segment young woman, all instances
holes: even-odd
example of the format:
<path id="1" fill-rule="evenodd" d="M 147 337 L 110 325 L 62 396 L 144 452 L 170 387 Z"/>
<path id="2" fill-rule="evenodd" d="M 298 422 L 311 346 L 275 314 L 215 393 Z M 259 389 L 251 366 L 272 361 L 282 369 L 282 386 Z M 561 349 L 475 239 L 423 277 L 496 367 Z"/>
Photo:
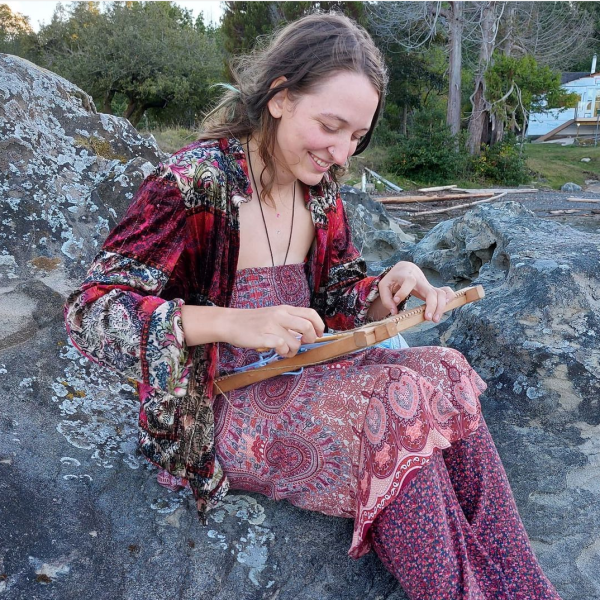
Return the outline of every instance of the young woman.
<path id="1" fill-rule="evenodd" d="M 256 348 L 270 348 L 282 356 L 294 356 L 302 343 L 311 343 L 328 328 L 347 329 L 396 312 L 410 293 L 426 301 L 426 317 L 438 322 L 451 290 L 432 286 L 417 266 L 403 261 L 377 277 L 365 277 L 365 264 L 353 244 L 335 178 L 350 158 L 367 147 L 383 103 L 387 79 L 382 57 L 365 31 L 345 16 L 320 14 L 305 17 L 281 30 L 268 47 L 241 61 L 235 71 L 238 86 L 229 89 L 207 123 L 201 139 L 176 153 L 144 181 L 124 219 L 110 234 L 80 289 L 71 295 L 64 310 L 71 340 L 85 355 L 139 381 L 141 452 L 163 470 L 161 480 L 190 485 L 201 517 L 232 487 L 286 499 L 300 507 L 355 519 L 350 555 L 357 558 L 373 548 L 412 599 L 555 599 L 559 598 L 537 563 L 520 520 L 503 468 L 480 412 L 478 397 L 486 386 L 458 351 L 437 347 L 394 350 L 375 348 L 214 397 L 211 386 L 216 375 L 247 365 L 257 358 Z"/>

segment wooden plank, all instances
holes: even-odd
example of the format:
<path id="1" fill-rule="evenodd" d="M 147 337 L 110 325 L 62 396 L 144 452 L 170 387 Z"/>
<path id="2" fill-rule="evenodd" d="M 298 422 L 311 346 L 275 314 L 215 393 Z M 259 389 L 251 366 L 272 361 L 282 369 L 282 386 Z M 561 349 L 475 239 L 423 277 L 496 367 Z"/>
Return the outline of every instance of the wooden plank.
<path id="1" fill-rule="evenodd" d="M 391 189 L 398 192 L 402 192 L 403 190 L 402 188 L 391 182 L 375 172 L 365 167 L 365 171 Z"/>
<path id="2" fill-rule="evenodd" d="M 473 193 L 477 193 L 488 192 L 491 194 L 497 194 L 501 193 L 512 194 L 520 194 L 535 193 L 540 190 L 533 188 L 508 188 L 504 189 L 500 188 L 481 188 L 477 189 L 463 188 L 455 188 L 455 192 Z"/>
<path id="3" fill-rule="evenodd" d="M 492 196 L 494 193 L 489 193 L 472 194 L 457 194 L 437 196 L 403 196 L 389 197 L 373 198 L 377 201 L 384 204 L 424 202 L 429 202 L 453 200 L 482 197 Z"/>
<path id="4" fill-rule="evenodd" d="M 507 193 L 503 193 L 498 195 L 488 198 L 481 200 L 475 201 L 470 203 L 466 203 L 458 205 L 454 205 L 438 209 L 431 210 L 427 211 L 418 212 L 414 213 L 414 216 L 428 215 L 437 213 L 441 213 L 462 208 L 468 208 L 475 205 L 496 200 L 504 197 Z"/>
<path id="5" fill-rule="evenodd" d="M 553 129 L 549 132 L 539 137 L 531 143 L 541 143 L 547 140 L 572 124 L 577 120 L 575 119 L 571 119 L 566 122 L 560 125 Z"/>
<path id="6" fill-rule="evenodd" d="M 457 185 L 445 185 L 447 186 L 442 186 L 423 188 L 418 189 L 419 192 L 435 192 L 447 190 L 457 188 Z"/>

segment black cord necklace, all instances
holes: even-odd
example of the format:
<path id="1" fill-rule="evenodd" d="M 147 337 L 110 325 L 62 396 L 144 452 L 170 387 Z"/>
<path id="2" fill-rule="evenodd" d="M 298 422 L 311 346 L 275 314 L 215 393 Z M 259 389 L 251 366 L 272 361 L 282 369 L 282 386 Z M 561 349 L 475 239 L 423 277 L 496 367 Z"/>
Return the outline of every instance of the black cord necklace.
<path id="1" fill-rule="evenodd" d="M 263 222 L 273 266 L 275 266 L 273 254 L 269 236 L 265 218 L 262 206 L 262 203 L 254 175 L 250 154 L 249 143 L 247 141 L 247 157 L 253 185 L 258 197 L 259 206 Z M 294 222 L 295 206 L 296 182 L 294 182 L 293 191 L 292 214 L 290 232 L 288 243 L 283 265 L 286 264 L 292 238 Z"/>

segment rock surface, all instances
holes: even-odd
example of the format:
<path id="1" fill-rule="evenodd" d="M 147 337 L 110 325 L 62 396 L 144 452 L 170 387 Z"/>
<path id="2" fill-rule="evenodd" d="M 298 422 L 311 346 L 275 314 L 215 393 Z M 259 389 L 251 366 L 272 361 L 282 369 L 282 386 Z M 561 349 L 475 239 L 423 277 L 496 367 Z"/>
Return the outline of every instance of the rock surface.
<path id="1" fill-rule="evenodd" d="M 352 229 L 354 243 L 367 261 L 380 261 L 399 251 L 404 245 L 415 241 L 415 237 L 404 232 L 393 218 L 389 214 L 384 205 L 373 200 L 366 194 L 352 187 L 344 185 L 340 190 Z"/>
<path id="2" fill-rule="evenodd" d="M 118 221 L 140 180 L 162 155 L 152 140 L 142 139 L 126 120 L 97 114 L 89 97 L 67 81 L 14 57 L 0 56 L 0 503 L 0 599 L 21 600 L 122 599 L 313 600 L 368 599 L 405 600 L 405 595 L 372 554 L 356 562 L 346 557 L 352 527 L 349 521 L 301 511 L 286 503 L 273 503 L 259 496 L 232 494 L 209 518 L 208 528 L 198 525 L 189 495 L 166 491 L 155 482 L 155 470 L 140 458 L 135 446 L 136 398 L 132 383 L 89 363 L 67 342 L 61 310 L 65 297 L 79 281 L 110 227 Z M 491 385 L 483 400 L 484 410 L 509 474 L 522 515 L 541 562 L 565 600 L 600 598 L 599 477 L 600 431 L 597 370 L 599 236 L 583 234 L 531 217 L 521 206 L 484 207 L 443 225 L 418 245 L 402 244 L 385 232 L 387 215 L 380 206 L 345 190 L 348 212 L 354 214 L 356 240 L 367 230 L 366 242 L 382 233 L 381 246 L 373 247 L 373 257 L 383 260 L 387 251 L 416 260 L 450 280 L 474 280 L 486 285 L 487 299 L 463 310 L 441 327 L 407 335 L 413 344 L 439 340 L 462 349 Z"/>
<path id="3" fill-rule="evenodd" d="M 97 113 L 90 98 L 69 82 L 18 58 L 0 55 L 0 600 L 143 599 L 304 599 L 335 600 L 347 598 L 402 600 L 406 598 L 373 554 L 356 562 L 347 557 L 352 531 L 352 522 L 298 510 L 287 503 L 273 503 L 259 496 L 231 494 L 220 509 L 211 513 L 206 529 L 199 524 L 188 493 L 171 493 L 156 483 L 156 471 L 139 456 L 136 447 L 137 398 L 131 383 L 88 362 L 67 341 L 61 310 L 67 294 L 79 283 L 109 229 L 118 222 L 141 180 L 162 156 L 154 141 L 142 138 L 126 120 Z"/>
<path id="4" fill-rule="evenodd" d="M 444 280 L 484 285 L 486 298 L 459 311 L 436 330 L 442 344 L 462 350 L 490 386 L 483 402 L 484 411 L 507 470 L 524 521 L 541 562 L 564 599 L 600 598 L 600 391 L 600 235 L 581 232 L 534 216 L 520 204 L 510 202 L 495 206 L 481 205 L 459 218 L 440 223 L 422 240 L 404 253 L 422 266 L 438 271 Z"/>
<path id="5" fill-rule="evenodd" d="M 582 187 L 572 182 L 569 182 L 564 184 L 561 188 L 561 191 L 566 192 L 578 192 L 582 190 Z"/>

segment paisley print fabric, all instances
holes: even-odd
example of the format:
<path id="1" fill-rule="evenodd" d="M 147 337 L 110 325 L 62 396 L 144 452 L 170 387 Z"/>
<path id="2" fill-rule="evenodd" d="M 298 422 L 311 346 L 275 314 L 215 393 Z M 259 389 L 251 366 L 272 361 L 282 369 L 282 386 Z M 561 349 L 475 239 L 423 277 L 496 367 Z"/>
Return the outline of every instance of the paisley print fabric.
<path id="1" fill-rule="evenodd" d="M 185 343 L 181 321 L 181 308 L 184 304 L 218 306 L 229 305 L 239 254 L 239 204 L 250 201 L 252 193 L 243 146 L 236 138 L 226 139 L 197 141 L 175 153 L 144 180 L 121 222 L 111 231 L 80 288 L 68 296 L 64 312 L 67 331 L 76 347 L 88 358 L 137 380 L 140 399 L 139 440 L 142 453 L 151 461 L 175 476 L 187 480 L 194 494 L 200 519 L 227 492 L 227 482 L 215 456 L 212 383 L 217 367 L 216 345 L 212 344 L 190 348 Z M 313 220 L 317 239 L 303 267 L 309 282 L 310 305 L 318 310 L 330 328 L 347 329 L 362 324 L 372 301 L 377 297 L 378 277 L 366 277 L 366 266 L 353 245 L 337 186 L 327 172 L 319 185 L 305 188 L 304 198 Z"/>
<path id="2" fill-rule="evenodd" d="M 215 432 L 217 457 L 233 488 L 259 492 L 275 499 L 286 499 L 299 507 L 354 519 L 354 531 L 350 555 L 358 558 L 370 549 L 370 528 L 377 517 L 396 497 L 417 472 L 430 461 L 435 449 L 448 448 L 452 442 L 465 438 L 477 429 L 481 416 L 478 397 L 486 386 L 460 354 L 452 349 L 432 347 L 397 350 L 374 348 L 329 363 L 304 368 L 300 374 L 281 376 L 218 396 L 215 401 Z M 283 266 L 243 270 L 237 273 L 230 306 L 241 308 L 287 304 L 309 306 L 310 292 L 302 265 Z M 258 359 L 258 352 L 220 344 L 219 370 L 225 373 L 244 366 Z"/>

